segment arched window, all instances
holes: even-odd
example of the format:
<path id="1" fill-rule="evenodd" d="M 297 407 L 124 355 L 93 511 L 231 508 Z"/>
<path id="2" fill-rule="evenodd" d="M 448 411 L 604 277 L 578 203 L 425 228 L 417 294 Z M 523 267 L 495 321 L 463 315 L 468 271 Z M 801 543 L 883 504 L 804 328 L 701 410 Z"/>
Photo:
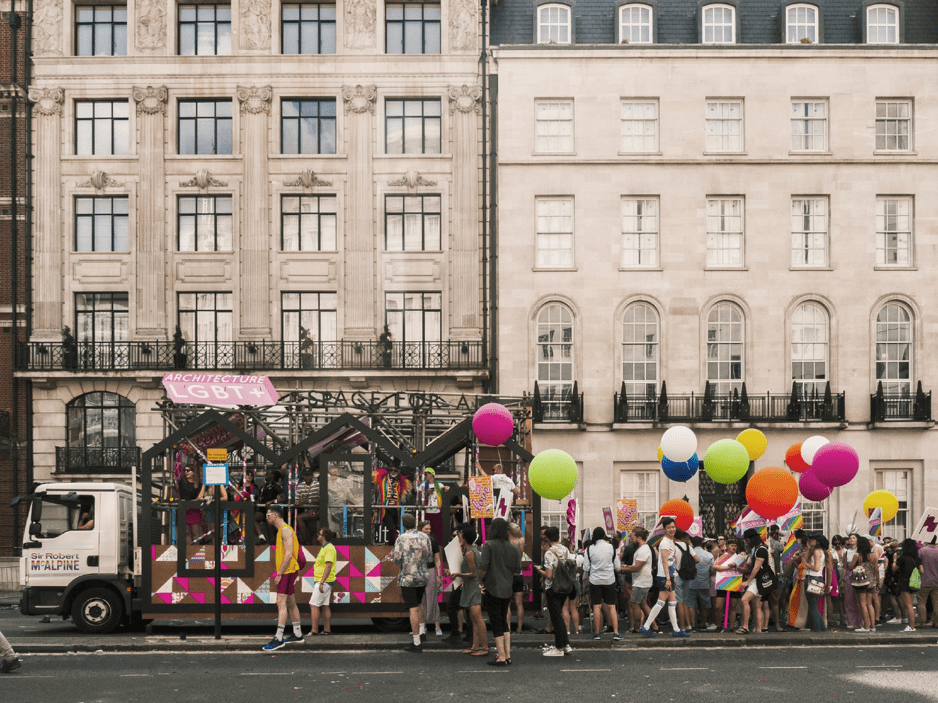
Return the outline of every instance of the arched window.
<path id="1" fill-rule="evenodd" d="M 720 303 L 713 307 L 708 315 L 707 340 L 707 379 L 710 383 L 712 392 L 717 395 L 726 395 L 741 389 L 744 367 L 744 321 L 741 309 L 730 303 Z"/>
<path id="2" fill-rule="evenodd" d="M 630 306 L 624 313 L 622 327 L 622 377 L 628 397 L 653 398 L 657 395 L 659 377 L 659 359 L 660 329 L 658 312 L 650 305 L 642 303 Z"/>
<path id="3" fill-rule="evenodd" d="M 876 356 L 875 369 L 877 385 L 882 382 L 884 395 L 911 397 L 913 340 L 912 333 L 912 316 L 906 307 L 898 303 L 889 303 L 884 306 L 877 315 L 876 324 Z"/>
<path id="4" fill-rule="evenodd" d="M 559 419 L 565 416 L 564 411 L 565 402 L 571 399 L 574 380 L 573 327 L 573 315 L 569 308 L 559 303 L 551 303 L 543 308 L 537 315 L 537 380 L 544 408 L 544 418 Z"/>
<path id="5" fill-rule="evenodd" d="M 868 44 L 899 44 L 899 17 L 898 8 L 893 5 L 873 5 L 866 8 L 866 23 L 867 35 L 866 40 Z"/>
<path id="6" fill-rule="evenodd" d="M 562 44 L 571 44 L 571 28 L 570 9 L 567 5 L 553 4 L 540 6 L 537 11 L 537 42 L 543 44 L 549 43 Z"/>
<path id="7" fill-rule="evenodd" d="M 710 5 L 703 8 L 702 43 L 707 44 L 734 44 L 736 40 L 735 29 L 736 24 L 735 15 L 735 8 L 729 5 Z"/>
<path id="8" fill-rule="evenodd" d="M 67 407 L 67 447 L 57 451 L 57 472 L 112 473 L 127 471 L 136 460 L 135 404 L 125 397 L 109 392 L 91 392 L 74 399 Z"/>
<path id="9" fill-rule="evenodd" d="M 818 29 L 818 16 L 817 7 L 810 5 L 791 5 L 786 8 L 786 43 L 799 43 L 806 39 L 811 43 L 817 43 L 819 34 Z"/>
<path id="10" fill-rule="evenodd" d="M 625 5 L 619 8 L 619 42 L 631 44 L 647 44 L 653 42 L 652 25 L 652 8 L 646 5 Z"/>
<path id="11" fill-rule="evenodd" d="M 800 392 L 810 395 L 815 393 L 822 394 L 829 379 L 829 318 L 826 310 L 818 303 L 803 303 L 793 312 L 791 324 L 791 375 Z"/>

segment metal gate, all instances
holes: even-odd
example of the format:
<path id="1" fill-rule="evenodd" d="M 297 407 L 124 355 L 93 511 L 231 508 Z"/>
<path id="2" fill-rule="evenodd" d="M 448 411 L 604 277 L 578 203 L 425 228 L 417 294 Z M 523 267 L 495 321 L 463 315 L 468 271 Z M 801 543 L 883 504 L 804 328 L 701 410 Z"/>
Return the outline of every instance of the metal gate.
<path id="1" fill-rule="evenodd" d="M 742 479 L 732 484 L 721 484 L 714 481 L 704 472 L 703 462 L 701 461 L 699 473 L 699 504 L 704 536 L 715 537 L 722 534 L 728 537 L 736 533 L 731 525 L 746 505 L 745 490 L 752 471 L 752 467 Z"/>

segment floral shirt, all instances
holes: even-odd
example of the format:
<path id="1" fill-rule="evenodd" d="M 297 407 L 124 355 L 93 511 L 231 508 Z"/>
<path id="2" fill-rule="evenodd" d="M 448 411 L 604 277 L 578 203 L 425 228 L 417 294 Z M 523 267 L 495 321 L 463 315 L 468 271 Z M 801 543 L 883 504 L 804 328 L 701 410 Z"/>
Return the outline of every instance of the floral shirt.
<path id="1" fill-rule="evenodd" d="M 427 585 L 429 578 L 427 564 L 432 558 L 432 545 L 429 537 L 422 532 L 411 530 L 400 535 L 397 539 L 392 554 L 393 560 L 400 570 L 398 579 L 401 587 L 419 587 Z"/>

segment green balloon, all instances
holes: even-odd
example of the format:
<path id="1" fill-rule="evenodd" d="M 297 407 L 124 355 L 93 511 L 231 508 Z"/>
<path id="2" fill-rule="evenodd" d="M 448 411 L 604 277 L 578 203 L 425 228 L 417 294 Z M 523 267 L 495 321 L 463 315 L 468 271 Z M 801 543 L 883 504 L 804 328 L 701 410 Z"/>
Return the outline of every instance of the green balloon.
<path id="1" fill-rule="evenodd" d="M 536 455 L 529 465 L 528 474 L 530 485 L 535 492 L 543 498 L 551 500 L 559 500 L 570 494 L 576 485 L 578 478 L 578 469 L 576 463 L 572 457 L 564 451 L 556 449 L 547 449 Z"/>
<path id="2" fill-rule="evenodd" d="M 750 461 L 747 449 L 741 442 L 733 439 L 722 439 L 712 444 L 707 450 L 704 457 L 704 469 L 708 476 L 714 481 L 721 484 L 731 484 L 740 480 L 748 470 Z"/>

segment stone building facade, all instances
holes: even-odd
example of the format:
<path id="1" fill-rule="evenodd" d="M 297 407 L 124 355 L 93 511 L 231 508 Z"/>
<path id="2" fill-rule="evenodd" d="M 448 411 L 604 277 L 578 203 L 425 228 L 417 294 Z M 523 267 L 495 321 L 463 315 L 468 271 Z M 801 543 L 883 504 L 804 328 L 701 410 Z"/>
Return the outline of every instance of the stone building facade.
<path id="1" fill-rule="evenodd" d="M 938 56 L 938 11 L 928 2 L 623 2 L 502 0 L 493 11 L 492 53 L 498 82 L 498 323 L 496 333 L 499 391 L 512 395 L 537 392 L 535 450 L 560 447 L 580 462 L 582 473 L 575 495 L 585 508 L 582 525 L 602 525 L 602 510 L 621 498 L 636 498 L 647 521 L 666 499 L 687 496 L 710 530 L 724 530 L 734 498 L 695 477 L 685 485 L 666 480 L 655 457 L 662 433 L 673 424 L 689 424 L 698 435 L 700 455 L 713 442 L 755 425 L 768 437 L 768 450 L 754 467 L 781 466 L 788 446 L 817 434 L 855 446 L 862 461 L 858 477 L 821 504 L 806 504 L 808 526 L 834 533 L 863 520 L 862 500 L 875 487 L 895 491 L 903 511 L 886 533 L 902 536 L 925 507 L 937 504 L 938 443 L 931 412 L 937 323 L 938 144 L 933 136 L 938 120 L 934 59 Z"/>

